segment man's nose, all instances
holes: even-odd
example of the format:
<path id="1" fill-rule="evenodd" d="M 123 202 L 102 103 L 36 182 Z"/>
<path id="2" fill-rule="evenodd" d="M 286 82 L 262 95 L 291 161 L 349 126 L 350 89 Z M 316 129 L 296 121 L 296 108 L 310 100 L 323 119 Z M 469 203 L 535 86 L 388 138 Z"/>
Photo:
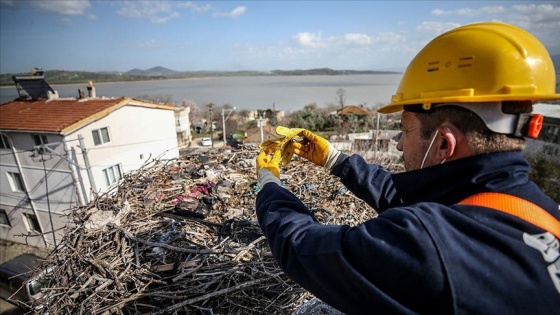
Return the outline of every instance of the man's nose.
<path id="1" fill-rule="evenodd" d="M 403 146 L 402 141 L 403 135 L 401 131 L 399 134 L 392 138 L 398 142 L 396 147 L 398 151 L 403 151 Z"/>
<path id="2" fill-rule="evenodd" d="M 396 147 L 398 151 L 401 151 L 402 153 L 403 149 L 402 141 L 399 141 Z"/>

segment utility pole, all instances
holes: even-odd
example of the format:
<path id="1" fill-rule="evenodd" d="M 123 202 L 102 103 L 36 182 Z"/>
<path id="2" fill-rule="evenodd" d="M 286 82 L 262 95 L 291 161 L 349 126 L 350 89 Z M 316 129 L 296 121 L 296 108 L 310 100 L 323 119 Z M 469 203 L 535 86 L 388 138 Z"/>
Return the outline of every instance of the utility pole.
<path id="1" fill-rule="evenodd" d="M 206 104 L 209 108 L 210 132 L 210 136 L 212 147 L 213 148 L 214 148 L 213 135 L 213 128 L 212 113 L 212 109 L 214 105 L 213 103 Z"/>
<path id="2" fill-rule="evenodd" d="M 227 140 L 226 134 L 227 136 L 225 122 L 226 122 L 230 115 L 236 108 L 237 107 L 232 107 L 234 108 L 230 110 L 227 116 L 227 117 L 224 118 L 224 108 L 221 109 L 222 118 L 223 128 L 223 139 L 224 143 L 223 145 L 225 148 L 226 144 L 226 138 Z"/>
<path id="3" fill-rule="evenodd" d="M 54 248 L 58 247 L 57 246 L 55 230 L 52 218 L 52 216 L 50 204 L 49 189 L 48 180 L 48 175 L 45 161 L 46 161 L 43 154 L 45 145 L 43 144 L 42 143 L 40 152 L 41 157 L 41 161 L 43 165 L 44 174 L 45 186 L 47 205 L 48 212 L 51 229 L 53 240 Z M 52 154 L 51 157 L 52 159 Z"/>
<path id="4" fill-rule="evenodd" d="M 379 112 L 377 112 L 376 123 L 376 134 L 375 147 L 376 153 L 378 150 L 379 134 L 379 120 L 380 116 Z"/>
<path id="5" fill-rule="evenodd" d="M 82 152 L 85 165 L 89 180 L 91 188 L 93 192 L 97 193 L 97 189 L 95 183 L 93 175 L 91 168 L 90 162 L 88 157 L 87 152 L 88 151 L 85 146 L 82 135 L 78 135 L 79 144 L 78 146 L 81 150 Z"/>
<path id="6" fill-rule="evenodd" d="M 259 120 L 260 134 L 260 141 L 261 143 L 264 142 L 263 127 L 262 118 L 263 117 L 259 116 Z"/>

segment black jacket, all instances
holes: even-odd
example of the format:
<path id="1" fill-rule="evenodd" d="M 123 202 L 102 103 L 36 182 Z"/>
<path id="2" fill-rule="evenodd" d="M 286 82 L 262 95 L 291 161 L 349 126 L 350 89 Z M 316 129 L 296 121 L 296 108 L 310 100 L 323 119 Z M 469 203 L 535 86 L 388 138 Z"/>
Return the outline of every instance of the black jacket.
<path id="1" fill-rule="evenodd" d="M 393 175 L 378 165 L 368 164 L 358 155 L 349 156 L 341 155 L 332 171 L 349 189 L 379 212 L 379 216 L 354 227 L 319 224 L 303 204 L 289 191 L 273 183 L 266 184 L 257 195 L 256 206 L 259 223 L 267 238 L 274 256 L 285 273 L 323 301 L 348 314 L 554 314 L 560 310 L 560 264 L 559 241 L 550 234 L 520 219 L 489 208 L 460 205 L 454 205 L 466 197 L 482 191 L 502 192 L 526 199 L 538 205 L 560 220 L 558 205 L 544 194 L 536 185 L 528 180 L 529 165 L 519 152 L 475 156 L 419 170 Z"/>

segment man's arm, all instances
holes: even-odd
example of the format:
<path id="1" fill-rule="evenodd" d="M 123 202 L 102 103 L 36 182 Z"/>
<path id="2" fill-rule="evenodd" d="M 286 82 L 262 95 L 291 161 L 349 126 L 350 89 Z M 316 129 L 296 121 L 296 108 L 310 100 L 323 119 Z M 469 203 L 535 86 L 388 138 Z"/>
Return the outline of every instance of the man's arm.
<path id="1" fill-rule="evenodd" d="M 355 227 L 344 225 L 325 225 L 318 222 L 300 200 L 286 189 L 274 183 L 265 184 L 257 196 L 256 207 L 258 220 L 276 260 L 287 275 L 322 300 L 345 313 L 364 314 L 370 313 L 395 314 L 405 314 L 413 312 L 435 313 L 439 307 L 430 302 L 441 299 L 445 281 L 439 256 L 429 235 L 413 213 L 405 210 L 386 211 L 388 218 L 385 214 Z M 342 209 L 333 209 L 333 211 L 345 211 Z"/>
<path id="2" fill-rule="evenodd" d="M 384 168 L 377 164 L 369 164 L 359 155 L 355 154 L 351 156 L 341 153 L 331 170 L 332 174 L 340 178 L 341 182 L 354 194 L 380 213 L 389 208 L 401 205 L 401 201 L 396 192 L 391 176 L 392 174 Z"/>

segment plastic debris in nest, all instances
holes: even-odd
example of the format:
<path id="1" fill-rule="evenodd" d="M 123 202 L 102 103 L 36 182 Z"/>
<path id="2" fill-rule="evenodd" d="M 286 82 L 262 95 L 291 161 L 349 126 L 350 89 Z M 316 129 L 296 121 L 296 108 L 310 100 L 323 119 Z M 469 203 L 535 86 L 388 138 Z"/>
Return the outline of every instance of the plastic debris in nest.
<path id="1" fill-rule="evenodd" d="M 70 211 L 74 224 L 66 228 L 64 238 L 46 260 L 55 267 L 45 289 L 50 297 L 40 314 L 67 314 L 85 312 L 93 314 L 182 314 L 191 313 L 224 314 L 289 314 L 313 296 L 293 282 L 280 270 L 257 223 L 255 212 L 255 198 L 260 188 L 256 179 L 255 168 L 246 166 L 255 161 L 258 148 L 244 146 L 243 150 L 230 152 L 218 151 L 208 159 L 193 155 L 165 161 L 154 161 L 135 172 L 127 173 L 113 192 L 98 196 L 88 205 Z M 319 221 L 328 224 L 357 224 L 376 215 L 375 211 L 346 191 L 337 178 L 303 159 L 295 158 L 283 171 L 284 178 L 283 185 L 309 206 Z M 221 174 L 208 179 L 206 174 Z"/>

